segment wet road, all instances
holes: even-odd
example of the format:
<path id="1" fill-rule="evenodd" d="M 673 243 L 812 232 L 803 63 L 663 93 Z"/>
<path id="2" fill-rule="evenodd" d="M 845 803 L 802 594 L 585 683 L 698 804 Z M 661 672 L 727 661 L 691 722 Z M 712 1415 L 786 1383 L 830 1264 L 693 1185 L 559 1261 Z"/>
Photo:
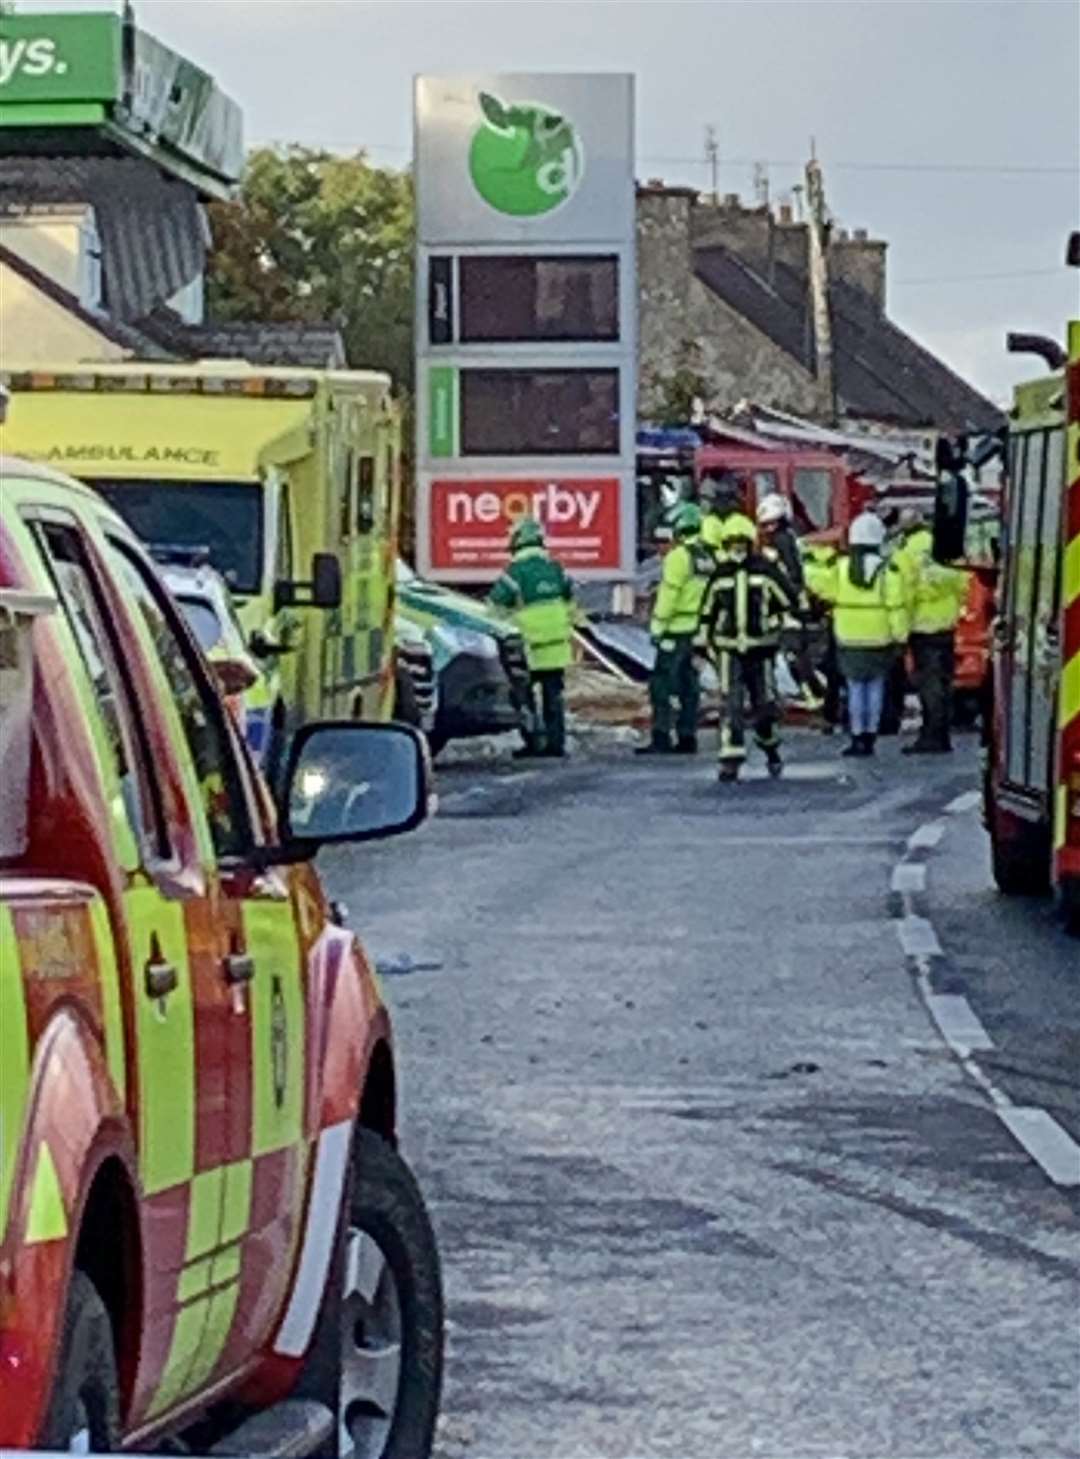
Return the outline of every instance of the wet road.
<path id="1" fill-rule="evenodd" d="M 616 756 L 495 775 L 458 768 L 442 776 L 443 812 L 421 835 L 324 859 L 329 882 L 385 969 L 401 1052 L 404 1141 L 430 1200 L 444 1254 L 450 1326 L 442 1459 L 586 1455 L 793 1459 L 809 1456 L 1077 1456 L 1078 1190 L 1053 1181 L 1004 1123 L 986 1086 L 1017 1108 L 1047 1110 L 1067 1157 L 1076 1128 L 1079 953 L 1039 907 L 1006 907 L 987 890 L 982 838 L 967 800 L 977 776 L 973 748 L 949 762 L 902 763 L 891 744 L 880 763 L 851 769 L 818 737 L 794 737 L 788 779 L 717 788 L 707 762 L 642 764 Z"/>

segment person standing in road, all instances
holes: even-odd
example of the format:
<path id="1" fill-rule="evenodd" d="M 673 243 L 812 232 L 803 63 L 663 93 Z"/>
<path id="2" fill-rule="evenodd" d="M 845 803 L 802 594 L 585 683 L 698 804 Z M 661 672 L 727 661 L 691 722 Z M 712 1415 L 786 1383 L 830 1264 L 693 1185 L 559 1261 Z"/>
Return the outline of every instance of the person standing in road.
<path id="1" fill-rule="evenodd" d="M 805 586 L 803 561 L 798 538 L 791 524 L 790 515 L 790 505 L 787 498 L 779 492 L 772 492 L 765 495 L 759 503 L 756 515 L 760 536 L 761 549 L 767 555 L 774 553 L 779 564 L 787 576 L 797 597 L 802 595 Z"/>
<path id="2" fill-rule="evenodd" d="M 510 563 L 490 591 L 489 601 L 499 609 L 512 613 L 524 639 L 533 692 L 533 704 L 525 734 L 526 746 L 514 754 L 519 757 L 534 755 L 556 758 L 565 756 L 565 670 L 571 662 L 574 618 L 573 588 L 564 568 L 549 556 L 539 522 L 525 517 L 517 522 L 510 532 Z M 536 691 L 540 696 L 539 714 L 536 709 Z"/>
<path id="3" fill-rule="evenodd" d="M 799 604 L 784 572 L 756 549 L 756 526 L 739 512 L 724 523 L 718 565 L 706 590 L 701 619 L 703 639 L 716 667 L 720 685 L 719 779 L 728 783 L 737 780 L 746 755 L 747 700 L 757 745 L 764 751 L 770 773 L 778 777 L 783 767 L 778 729 L 779 709 L 775 678 L 775 660 L 785 614 L 796 611 Z"/>
<path id="4" fill-rule="evenodd" d="M 715 552 L 719 552 L 726 523 L 735 516 L 753 528 L 752 520 L 745 515 L 743 496 L 736 477 L 729 471 L 722 471 L 718 475 L 708 476 L 703 480 L 700 490 L 701 503 L 704 514 L 701 533 L 702 541 Z"/>
<path id="5" fill-rule="evenodd" d="M 962 569 L 937 563 L 933 556 L 933 534 L 920 517 L 909 522 L 905 537 L 892 558 L 903 579 L 915 681 L 922 713 L 922 723 L 916 741 L 904 747 L 904 754 L 943 754 L 952 752 L 953 684 L 955 672 L 955 633 L 968 591 L 968 574 Z"/>
<path id="6" fill-rule="evenodd" d="M 694 754 L 698 750 L 697 731 L 701 680 L 694 660 L 695 642 L 705 590 L 717 563 L 715 555 L 701 540 L 702 516 L 698 506 L 685 502 L 678 510 L 673 525 L 675 544 L 665 557 L 650 628 L 656 655 L 650 682 L 652 729 L 650 742 L 635 752 L 644 755 L 675 753 Z M 678 704 L 675 745 L 671 743 L 673 700 Z"/>
<path id="7" fill-rule="evenodd" d="M 829 575 L 817 580 L 814 592 L 832 607 L 839 669 L 847 681 L 851 739 L 844 756 L 873 756 L 881 721 L 888 675 L 906 640 L 908 628 L 901 571 L 884 557 L 885 527 L 879 516 L 867 510 L 854 519 L 849 530 L 849 551 L 840 557 Z"/>

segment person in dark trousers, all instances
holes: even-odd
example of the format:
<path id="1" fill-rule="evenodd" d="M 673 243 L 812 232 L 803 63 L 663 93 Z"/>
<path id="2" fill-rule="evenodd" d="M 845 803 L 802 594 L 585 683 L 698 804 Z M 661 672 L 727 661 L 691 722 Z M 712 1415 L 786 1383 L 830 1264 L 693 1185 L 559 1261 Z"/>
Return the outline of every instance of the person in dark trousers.
<path id="1" fill-rule="evenodd" d="M 652 729 L 650 742 L 635 752 L 642 755 L 676 753 L 693 754 L 698 750 L 697 731 L 701 685 L 693 651 L 706 587 L 716 565 L 715 555 L 701 540 L 702 515 L 696 504 L 684 503 L 678 510 L 673 525 L 675 544 L 665 557 L 650 627 L 656 655 L 650 682 Z M 677 703 L 676 742 L 672 745 L 672 702 Z"/>
<path id="2" fill-rule="evenodd" d="M 510 563 L 490 591 L 489 601 L 498 608 L 512 613 L 523 637 L 535 698 L 526 733 L 526 746 L 515 755 L 563 758 L 566 748 L 564 693 L 565 669 L 571 663 L 574 616 L 573 587 L 564 569 L 547 553 L 540 523 L 528 517 L 517 522 L 510 534 Z M 535 694 L 539 689 L 540 711 L 536 713 Z"/>
<path id="3" fill-rule="evenodd" d="M 968 591 L 968 575 L 964 570 L 939 563 L 933 558 L 933 535 L 929 528 L 920 522 L 914 524 L 892 557 L 903 578 L 915 682 L 922 713 L 922 723 L 916 741 L 904 747 L 904 754 L 943 754 L 952 752 L 953 685 L 955 673 L 955 633 Z"/>
<path id="4" fill-rule="evenodd" d="M 746 759 L 746 719 L 752 720 L 756 744 L 765 754 L 769 772 L 778 777 L 783 767 L 778 729 L 780 713 L 775 678 L 775 661 L 785 614 L 797 611 L 798 603 L 786 575 L 757 549 L 755 525 L 739 513 L 725 523 L 717 568 L 707 588 L 702 609 L 702 637 L 717 671 L 720 688 L 719 778 L 723 782 L 735 782 Z"/>

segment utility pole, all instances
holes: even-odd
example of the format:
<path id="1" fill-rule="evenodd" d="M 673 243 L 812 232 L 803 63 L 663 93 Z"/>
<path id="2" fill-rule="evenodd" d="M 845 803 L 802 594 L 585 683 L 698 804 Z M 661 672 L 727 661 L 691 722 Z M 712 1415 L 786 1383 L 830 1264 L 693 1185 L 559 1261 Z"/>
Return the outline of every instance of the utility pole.
<path id="1" fill-rule="evenodd" d="M 714 125 L 710 124 L 706 127 L 705 140 L 705 158 L 710 167 L 711 183 L 711 197 L 713 206 L 717 206 L 719 202 L 719 147 L 717 131 Z"/>
<path id="2" fill-rule="evenodd" d="M 768 208 L 770 197 L 769 177 L 767 162 L 759 161 L 754 164 L 753 177 L 753 189 L 756 206 Z"/>
<path id="3" fill-rule="evenodd" d="M 830 424 L 835 423 L 837 413 L 832 338 L 827 243 L 827 216 L 822 168 L 813 154 L 806 167 L 806 188 L 809 217 L 809 282 L 815 352 L 815 369 Z"/>

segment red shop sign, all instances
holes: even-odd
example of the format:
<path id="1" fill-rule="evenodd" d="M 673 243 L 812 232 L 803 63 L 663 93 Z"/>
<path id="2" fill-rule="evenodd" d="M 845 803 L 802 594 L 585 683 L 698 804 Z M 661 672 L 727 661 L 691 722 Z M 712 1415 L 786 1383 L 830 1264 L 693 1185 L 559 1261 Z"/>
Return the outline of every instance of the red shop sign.
<path id="1" fill-rule="evenodd" d="M 432 570 L 499 571 L 508 560 L 508 535 L 515 521 L 530 515 L 542 524 L 550 552 L 569 570 L 610 570 L 616 574 L 620 568 L 620 478 L 537 477 L 526 479 L 434 479 L 430 488 L 430 562 Z"/>

